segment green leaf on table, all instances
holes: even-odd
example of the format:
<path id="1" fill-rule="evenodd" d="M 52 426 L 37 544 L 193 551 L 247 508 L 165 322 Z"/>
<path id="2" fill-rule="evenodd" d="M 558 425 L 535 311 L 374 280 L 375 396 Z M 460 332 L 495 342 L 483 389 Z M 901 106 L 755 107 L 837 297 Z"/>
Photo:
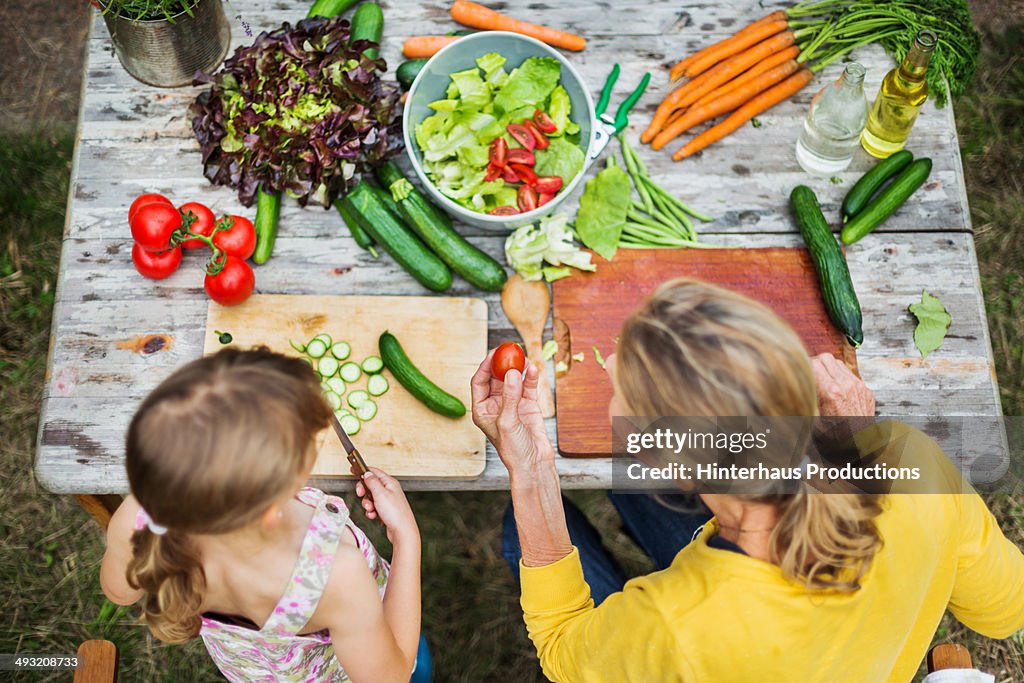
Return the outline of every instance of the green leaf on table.
<path id="1" fill-rule="evenodd" d="M 621 235 L 627 212 L 631 205 L 631 186 L 629 177 L 626 172 L 616 165 L 603 170 L 587 183 L 581 199 L 575 222 L 576 231 L 583 244 L 610 261 L 614 257 Z"/>
<path id="2" fill-rule="evenodd" d="M 943 341 L 952 319 L 938 298 L 922 290 L 921 302 L 909 305 L 909 311 L 917 318 L 918 323 L 914 333 L 914 342 L 923 358 L 940 347 Z"/>

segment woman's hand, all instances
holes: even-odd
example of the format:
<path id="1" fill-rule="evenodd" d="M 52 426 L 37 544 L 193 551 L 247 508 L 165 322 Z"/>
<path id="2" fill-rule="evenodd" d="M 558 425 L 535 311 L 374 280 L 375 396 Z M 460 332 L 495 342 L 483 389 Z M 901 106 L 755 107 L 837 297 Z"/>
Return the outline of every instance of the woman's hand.
<path id="1" fill-rule="evenodd" d="M 540 463 L 554 463 L 554 450 L 548 437 L 538 400 L 538 388 L 539 368 L 527 362 L 525 375 L 514 369 L 508 371 L 503 382 L 493 377 L 491 366 L 494 349 L 483 360 L 471 381 L 472 395 L 472 413 L 474 422 L 494 445 L 501 459 L 511 474 L 530 472 Z"/>
<path id="2" fill-rule="evenodd" d="M 371 467 L 356 484 L 356 493 L 362 500 L 362 505 L 368 519 L 380 519 L 386 526 L 388 539 L 395 545 L 420 538 L 414 515 L 399 482 L 380 469 Z M 372 495 L 372 500 L 366 497 L 367 489 Z"/>
<path id="3" fill-rule="evenodd" d="M 876 407 L 873 392 L 842 362 L 829 353 L 823 353 L 811 358 L 811 363 L 818 387 L 819 407 L 821 415 L 825 417 L 853 417 L 857 416 L 874 417 Z"/>

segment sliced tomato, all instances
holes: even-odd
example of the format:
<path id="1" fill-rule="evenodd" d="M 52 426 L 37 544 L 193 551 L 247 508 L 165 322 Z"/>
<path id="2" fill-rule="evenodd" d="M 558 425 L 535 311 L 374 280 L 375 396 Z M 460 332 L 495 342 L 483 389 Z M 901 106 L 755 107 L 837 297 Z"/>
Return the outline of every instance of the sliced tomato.
<path id="1" fill-rule="evenodd" d="M 154 252 L 162 252 L 168 250 L 171 246 L 170 241 L 175 230 L 182 226 L 182 217 L 177 208 L 172 205 L 160 203 L 151 203 L 138 208 L 130 223 L 130 228 L 133 239 L 144 249 Z"/>
<path id="2" fill-rule="evenodd" d="M 547 114 L 540 109 L 535 110 L 532 121 L 544 134 L 552 134 L 557 132 L 557 126 Z"/>
<path id="3" fill-rule="evenodd" d="M 509 166 L 505 166 L 502 170 L 502 176 L 505 181 L 509 183 L 515 183 L 520 182 L 520 178 L 513 169 Z"/>
<path id="4" fill-rule="evenodd" d="M 508 342 L 499 346 L 493 355 L 491 368 L 493 377 L 500 381 L 504 381 L 506 375 L 509 370 L 515 369 L 521 373 L 524 370 L 526 358 L 523 348 L 518 344 L 512 342 Z"/>
<path id="5" fill-rule="evenodd" d="M 538 207 L 538 194 L 528 185 L 521 185 L 517 192 L 517 204 L 521 212 L 525 213 L 533 210 Z"/>
<path id="6" fill-rule="evenodd" d="M 164 279 L 176 271 L 182 260 L 182 249 L 177 247 L 161 252 L 152 252 L 145 249 L 136 242 L 132 249 L 132 260 L 137 271 L 144 277 L 155 280 Z"/>
<path id="7" fill-rule="evenodd" d="M 490 162 L 487 167 L 484 179 L 486 181 L 492 181 L 502 177 L 503 168 L 495 165 L 493 162 Z"/>
<path id="8" fill-rule="evenodd" d="M 555 198 L 555 194 L 551 193 L 539 193 L 538 198 L 538 207 L 543 206 Z"/>
<path id="9" fill-rule="evenodd" d="M 169 199 L 162 195 L 154 193 L 144 193 L 135 199 L 130 206 L 128 214 L 129 223 L 138 210 L 147 205 L 155 203 L 164 204 L 168 206 L 173 206 L 173 204 Z"/>
<path id="10" fill-rule="evenodd" d="M 532 152 L 526 149 L 512 149 L 508 151 L 507 160 L 509 164 L 515 163 L 533 167 L 536 162 L 536 157 Z"/>
<path id="11" fill-rule="evenodd" d="M 548 147 L 550 143 L 547 137 L 535 123 L 531 120 L 525 120 L 523 124 L 534 138 L 534 148 L 539 149 L 544 149 Z"/>
<path id="12" fill-rule="evenodd" d="M 509 164 L 509 167 L 518 177 L 523 182 L 532 187 L 536 184 L 538 177 L 534 170 L 528 166 L 520 164 Z"/>
<path id="13" fill-rule="evenodd" d="M 504 166 L 506 162 L 506 158 L 508 151 L 508 145 L 504 138 L 498 137 L 490 144 L 489 152 L 490 162 L 499 168 Z"/>
<path id="14" fill-rule="evenodd" d="M 523 124 L 509 124 L 507 127 L 509 134 L 523 147 L 531 151 L 535 148 L 537 144 L 536 139 L 529 129 Z"/>
<path id="15" fill-rule="evenodd" d="M 505 216 L 516 215 L 521 212 L 515 207 L 503 205 L 494 208 L 487 212 L 489 215 L 500 216 Z"/>
<path id="16" fill-rule="evenodd" d="M 543 176 L 538 178 L 534 186 L 538 193 L 546 193 L 555 194 L 563 188 L 563 179 L 558 176 Z"/>
<path id="17" fill-rule="evenodd" d="M 228 226 L 224 229 L 216 231 L 213 237 L 213 244 L 226 253 L 242 259 L 248 259 L 254 252 L 257 240 L 255 229 L 253 223 L 245 217 L 234 216 L 226 216 L 221 219 L 221 224 Z"/>
<path id="18" fill-rule="evenodd" d="M 224 257 L 224 265 L 221 271 L 216 275 L 207 274 L 204 280 L 204 288 L 211 299 L 224 306 L 231 306 L 239 304 L 246 300 L 251 294 L 255 286 L 255 277 L 252 269 L 244 260 L 229 254 Z"/>
<path id="19" fill-rule="evenodd" d="M 194 233 L 209 237 L 213 231 L 216 221 L 214 214 L 208 207 L 203 204 L 196 202 L 189 202 L 178 208 L 183 216 L 188 216 L 190 213 L 196 217 L 189 228 Z M 185 249 L 198 249 L 207 245 L 200 240 L 192 238 L 183 241 L 181 244 Z"/>

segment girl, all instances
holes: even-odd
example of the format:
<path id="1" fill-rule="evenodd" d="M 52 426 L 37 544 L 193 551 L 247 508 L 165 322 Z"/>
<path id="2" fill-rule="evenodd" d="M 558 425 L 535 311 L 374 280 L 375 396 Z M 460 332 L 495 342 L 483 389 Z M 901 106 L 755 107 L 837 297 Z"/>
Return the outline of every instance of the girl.
<path id="1" fill-rule="evenodd" d="M 115 513 L 108 529 L 108 545 L 101 569 L 101 586 L 110 600 L 126 606 L 141 599 L 143 618 L 156 638 L 178 644 L 199 636 L 229 681 L 408 681 L 415 662 L 420 625 L 420 539 L 414 516 L 396 479 L 373 469 L 357 486 L 366 513 L 384 523 L 394 550 L 390 568 L 351 520 L 343 500 L 304 485 L 314 464 L 316 435 L 329 424 L 330 413 L 315 376 L 303 362 L 263 349 L 245 351 L 226 349 L 180 368 L 143 401 L 129 427 L 126 448 L 127 472 L 132 493 Z"/>

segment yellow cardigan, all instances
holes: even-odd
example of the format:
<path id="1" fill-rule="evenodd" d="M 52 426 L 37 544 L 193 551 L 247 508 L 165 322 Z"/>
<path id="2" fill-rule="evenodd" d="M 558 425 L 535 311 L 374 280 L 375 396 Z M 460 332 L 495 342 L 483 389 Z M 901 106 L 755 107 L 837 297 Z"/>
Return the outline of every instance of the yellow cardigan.
<path id="1" fill-rule="evenodd" d="M 810 592 L 801 584 L 784 579 L 778 566 L 731 551 L 710 547 L 707 541 L 718 529 L 713 519 L 696 540 L 682 549 L 668 569 L 628 581 L 623 590 L 595 608 L 582 572 L 577 550 L 553 564 L 536 568 L 521 565 L 522 603 L 528 632 L 537 649 L 544 672 L 552 681 L 627 683 L 787 681 L 855 682 L 911 681 L 948 606 L 962 623 L 984 635 L 1002 639 L 1024 626 L 1024 555 L 1004 536 L 979 495 L 969 494 L 889 494 L 877 523 L 884 544 L 862 580 L 862 587 L 854 593 Z"/>

